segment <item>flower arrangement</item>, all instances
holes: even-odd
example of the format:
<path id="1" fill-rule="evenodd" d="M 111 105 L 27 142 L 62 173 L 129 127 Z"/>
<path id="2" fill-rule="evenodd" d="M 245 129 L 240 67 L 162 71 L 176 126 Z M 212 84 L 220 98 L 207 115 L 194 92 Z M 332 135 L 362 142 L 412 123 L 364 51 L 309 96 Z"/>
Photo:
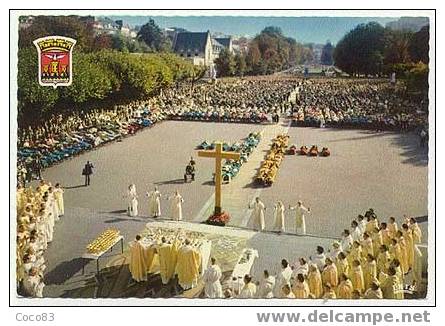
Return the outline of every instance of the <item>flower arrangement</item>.
<path id="1" fill-rule="evenodd" d="M 214 214 L 210 216 L 209 217 L 206 221 L 205 223 L 210 225 L 221 226 L 225 226 L 230 220 L 230 215 L 226 212 L 222 212 L 219 214 Z"/>

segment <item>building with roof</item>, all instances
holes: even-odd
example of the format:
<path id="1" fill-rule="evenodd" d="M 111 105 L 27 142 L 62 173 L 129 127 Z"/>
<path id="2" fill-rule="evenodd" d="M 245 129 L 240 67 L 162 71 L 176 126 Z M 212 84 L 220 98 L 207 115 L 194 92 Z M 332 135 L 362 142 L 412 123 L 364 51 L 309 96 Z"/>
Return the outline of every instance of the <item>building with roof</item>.
<path id="1" fill-rule="evenodd" d="M 231 51 L 233 51 L 231 37 L 221 38 L 212 38 L 209 30 L 206 32 L 180 32 L 176 34 L 173 44 L 173 51 L 180 56 L 193 62 L 193 64 L 198 65 L 212 66 L 222 49 L 227 48 Z"/>

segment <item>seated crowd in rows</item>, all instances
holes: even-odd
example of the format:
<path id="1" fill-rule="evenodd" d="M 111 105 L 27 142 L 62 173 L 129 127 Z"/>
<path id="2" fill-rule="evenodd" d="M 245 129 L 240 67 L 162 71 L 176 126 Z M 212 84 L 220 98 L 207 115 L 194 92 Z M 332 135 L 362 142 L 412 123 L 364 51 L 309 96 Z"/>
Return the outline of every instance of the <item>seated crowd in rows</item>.
<path id="1" fill-rule="evenodd" d="M 17 289 L 18 293 L 24 296 L 31 297 L 43 297 L 44 282 L 43 277 L 46 266 L 44 255 L 49 243 L 52 243 L 55 224 L 64 214 L 63 190 L 58 183 L 53 187 L 50 183 L 42 180 L 36 188 L 26 187 L 28 188 L 19 187 L 17 191 L 17 248 L 16 246 Z"/>
<path id="2" fill-rule="evenodd" d="M 397 224 L 395 218 L 391 217 L 388 222 L 379 221 L 373 210 L 369 210 L 364 216 L 360 215 L 351 223 L 351 228 L 344 230 L 341 242 L 334 242 L 327 252 L 322 246 L 318 246 L 314 255 L 307 257 L 300 257 L 296 262 L 292 263 L 285 259 L 281 260 L 281 271 L 273 277 L 266 269 L 259 280 L 255 280 L 249 275 L 244 276 L 244 287 L 238 289 L 229 287 L 223 295 L 227 298 L 258 298 L 339 299 L 403 299 L 406 291 L 413 291 L 421 281 L 421 253 L 415 245 L 421 243 L 422 233 L 415 219 L 406 217 L 401 225 Z M 408 274 L 413 283 L 407 285 Z"/>
<path id="3" fill-rule="evenodd" d="M 165 91 L 162 95 L 157 98 L 159 105 L 169 118 L 174 119 L 189 120 L 235 122 L 256 123 L 276 121 L 274 118 L 279 113 L 291 107 L 289 100 L 290 95 L 295 89 L 296 83 L 285 79 L 281 80 L 262 79 L 264 80 L 231 80 L 214 84 L 203 84 L 199 85 L 191 92 L 190 87 L 186 86 Z"/>
<path id="4" fill-rule="evenodd" d="M 200 83 L 191 88 L 189 84 L 183 84 L 166 90 L 146 101 L 137 101 L 131 104 L 116 106 L 109 110 L 95 110 L 58 114 L 38 125 L 18 128 L 18 181 L 24 183 L 41 178 L 41 170 L 66 158 L 130 134 L 164 119 L 258 123 L 279 121 L 279 114 L 288 113 L 297 125 L 305 125 L 372 128 L 381 129 L 399 129 L 406 130 L 421 127 L 424 133 L 428 131 L 426 108 L 428 103 L 411 101 L 383 81 L 336 79 L 329 80 L 323 79 L 306 80 L 291 78 L 269 78 L 255 79 L 231 79 L 215 83 Z"/>
<path id="5" fill-rule="evenodd" d="M 111 110 L 94 110 L 85 112 L 55 115 L 41 125 L 34 127 L 20 128 L 18 135 L 18 183 L 25 184 L 34 179 L 41 179 L 41 170 L 65 159 L 108 142 L 119 139 L 129 134 L 133 134 L 140 129 L 151 125 L 164 118 L 163 114 L 152 107 L 148 101 L 117 106 Z"/>
<path id="6" fill-rule="evenodd" d="M 414 130 L 420 127 L 426 127 L 428 118 L 427 113 L 428 103 L 424 101 L 419 102 L 408 99 L 403 94 L 401 90 L 394 89 L 388 82 L 384 81 L 337 79 L 319 79 L 315 80 L 307 80 L 299 84 L 296 104 L 293 108 L 291 114 L 295 124 L 299 125 L 320 126 L 366 128 L 381 130 Z"/>

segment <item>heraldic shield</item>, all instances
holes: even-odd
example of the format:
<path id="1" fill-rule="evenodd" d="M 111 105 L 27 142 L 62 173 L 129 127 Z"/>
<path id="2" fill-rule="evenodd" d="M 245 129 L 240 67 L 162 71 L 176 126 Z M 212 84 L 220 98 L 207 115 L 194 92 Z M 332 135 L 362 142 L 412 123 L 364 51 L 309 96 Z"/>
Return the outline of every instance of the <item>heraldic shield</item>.
<path id="1" fill-rule="evenodd" d="M 71 85 L 73 76 L 72 71 L 72 52 L 73 48 L 76 43 L 76 40 L 67 37 L 59 36 L 48 36 L 35 40 L 33 43 L 37 48 L 39 56 L 39 69 L 38 74 L 39 84 L 43 86 L 52 86 L 56 88 L 59 86 L 67 86 Z"/>

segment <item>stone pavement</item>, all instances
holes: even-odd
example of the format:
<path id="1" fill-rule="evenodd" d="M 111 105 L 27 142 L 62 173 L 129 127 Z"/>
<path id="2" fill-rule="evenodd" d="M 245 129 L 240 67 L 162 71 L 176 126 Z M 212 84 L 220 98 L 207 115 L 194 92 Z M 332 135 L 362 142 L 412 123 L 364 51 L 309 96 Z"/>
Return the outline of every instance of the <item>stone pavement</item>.
<path id="1" fill-rule="evenodd" d="M 200 232 L 213 243 L 211 255 L 217 259 L 223 270 L 225 277 L 229 277 L 241 253 L 244 248 L 253 248 L 259 251 L 259 257 L 255 262 L 252 268 L 252 274 L 257 280 L 264 269 L 268 269 L 272 275 L 278 273 L 281 259 L 285 258 L 294 263 L 301 256 L 309 257 L 313 253 L 317 244 L 329 249 L 332 239 L 321 238 L 310 236 L 298 236 L 287 234 L 280 235 L 270 232 L 259 233 L 251 230 L 244 230 L 234 227 L 217 227 L 199 223 L 181 222 L 148 218 L 131 218 L 121 213 L 98 213 L 88 209 L 72 208 L 66 214 L 56 225 L 54 240 L 49 246 L 46 255 L 48 268 L 45 277 L 46 286 L 44 292 L 44 297 L 84 298 L 107 297 L 111 298 L 126 297 L 169 297 L 181 295 L 181 291 L 175 286 L 163 287 L 158 275 L 151 275 L 148 281 L 138 284 L 132 281 L 128 268 L 128 244 L 136 234 L 144 232 L 145 227 L 156 228 L 181 228 L 185 230 Z M 113 251 L 106 254 L 100 261 L 100 275 L 95 275 L 95 261 L 85 260 L 79 257 L 85 252 L 85 246 L 101 232 L 110 227 L 118 228 L 124 237 L 124 255 L 120 251 L 120 244 L 116 245 Z"/>
<path id="2" fill-rule="evenodd" d="M 259 196 L 262 191 L 263 187 L 255 185 L 255 178 L 258 170 L 266 154 L 270 150 L 271 142 L 278 134 L 287 134 L 289 127 L 289 121 L 286 120 L 277 124 L 267 125 L 261 130 L 262 136 L 261 141 L 253 153 L 249 156 L 249 160 L 242 167 L 238 175 L 228 184 L 224 184 L 222 188 L 222 204 L 223 210 L 229 212 L 231 219 L 229 223 L 230 226 L 247 227 L 252 227 L 253 223 L 251 220 L 252 209 L 249 209 L 249 204 L 253 203 L 254 199 Z M 214 194 L 212 194 L 203 207 L 195 217 L 193 221 L 197 222 L 204 221 L 212 214 L 214 206 Z"/>
<path id="3" fill-rule="evenodd" d="M 393 215 L 399 219 L 405 213 L 423 217 L 420 224 L 426 243 L 428 238 L 427 184 L 428 180 L 427 151 L 418 147 L 417 138 L 410 134 L 380 133 L 358 130 L 341 130 L 310 128 L 289 128 L 290 143 L 327 145 L 332 151 L 331 158 L 313 158 L 294 156 L 285 156 L 275 184 L 268 188 L 257 188 L 252 181 L 273 137 L 287 129 L 286 125 L 256 125 L 167 121 L 119 142 L 110 144 L 73 158 L 44 171 L 45 179 L 62 184 L 65 188 L 66 215 L 56 224 L 54 240 L 46 254 L 47 264 L 45 297 L 105 297 L 161 295 L 176 295 L 174 289 L 164 294 L 158 286 L 158 279 L 152 279 L 152 286 L 141 288 L 128 284 L 129 276 L 124 257 L 118 254 L 103 261 L 102 268 L 108 281 L 99 280 L 99 287 L 94 276 L 95 265 L 79 259 L 87 244 L 106 228 L 117 227 L 128 242 L 144 229 L 147 222 L 153 222 L 147 216 L 147 204 L 143 194 L 156 183 L 165 196 L 178 189 L 185 199 L 183 227 L 198 228 L 214 233 L 214 237 L 227 236 L 244 238 L 247 246 L 259 250 L 260 257 L 252 269 L 255 276 L 265 268 L 276 274 L 281 258 L 294 259 L 312 254 L 319 243 L 327 248 L 331 243 L 359 212 L 373 206 L 382 217 Z M 198 172 L 195 183 L 182 183 L 183 170 L 191 155 L 195 155 L 195 146 L 204 140 L 222 139 L 229 142 L 238 141 L 252 132 L 263 130 L 263 140 L 231 184 L 223 186 L 223 206 L 232 216 L 230 226 L 225 228 L 213 227 L 200 224 L 212 211 L 214 186 L 210 179 L 215 165 L 211 160 L 197 160 Z M 286 204 L 296 200 L 297 196 L 309 204 L 314 212 L 307 219 L 308 236 L 280 235 L 268 232 L 258 233 L 249 230 L 251 212 L 247 209 L 248 203 L 259 194 L 268 208 L 280 199 Z M 137 183 L 140 217 L 131 218 L 122 213 L 127 204 L 122 197 L 129 183 Z M 86 160 L 92 161 L 96 167 L 91 187 L 83 187 L 80 172 Z M 162 200 L 162 217 L 169 218 L 169 202 Z M 266 229 L 270 229 L 273 223 L 271 213 L 266 210 Z M 286 229 L 293 230 L 294 220 L 287 218 Z M 83 265 L 86 271 L 85 276 L 81 273 Z M 155 223 L 172 223 L 159 220 Z M 220 232 L 230 232 L 226 236 Z"/>

